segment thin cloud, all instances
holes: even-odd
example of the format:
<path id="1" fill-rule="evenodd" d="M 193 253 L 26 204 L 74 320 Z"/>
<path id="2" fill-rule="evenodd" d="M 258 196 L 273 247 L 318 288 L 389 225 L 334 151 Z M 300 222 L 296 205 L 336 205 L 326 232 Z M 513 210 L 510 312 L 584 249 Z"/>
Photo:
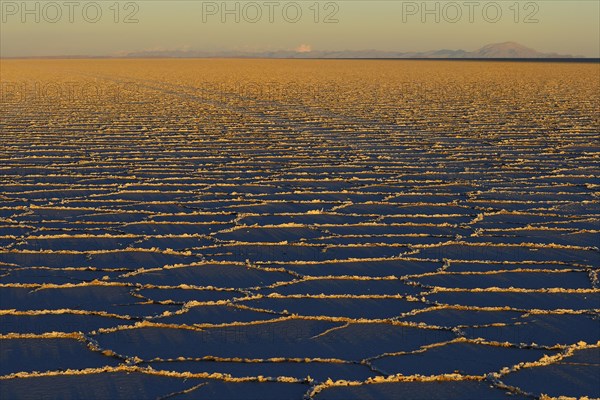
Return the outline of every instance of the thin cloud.
<path id="1" fill-rule="evenodd" d="M 295 48 L 295 50 L 296 52 L 303 53 L 311 52 L 312 50 L 312 46 L 308 44 L 302 44 Z"/>

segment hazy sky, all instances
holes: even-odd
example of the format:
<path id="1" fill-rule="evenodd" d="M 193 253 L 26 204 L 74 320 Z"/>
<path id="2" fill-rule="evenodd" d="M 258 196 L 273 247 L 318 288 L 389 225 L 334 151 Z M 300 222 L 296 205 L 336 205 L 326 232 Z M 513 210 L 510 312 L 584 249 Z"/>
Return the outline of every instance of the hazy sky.
<path id="1" fill-rule="evenodd" d="M 197 0 L 87 1 L 1 1 L 0 55 L 5 57 L 59 55 L 116 55 L 122 52 L 153 50 L 243 50 L 254 51 L 277 50 L 358 50 L 421 51 L 441 49 L 455 49 L 474 50 L 486 44 L 507 41 L 515 41 L 540 51 L 595 57 L 600 57 L 600 2 L 596 0 L 495 1 L 441 1 L 415 2 L 395 0 L 381 1 L 354 0 L 338 1 L 247 1 L 209 2 Z"/>

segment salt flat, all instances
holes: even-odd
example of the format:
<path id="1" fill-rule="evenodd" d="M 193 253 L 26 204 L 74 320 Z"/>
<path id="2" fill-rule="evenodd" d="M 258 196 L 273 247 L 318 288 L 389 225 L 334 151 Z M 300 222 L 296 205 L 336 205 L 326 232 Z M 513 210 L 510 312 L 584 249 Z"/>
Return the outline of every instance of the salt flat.
<path id="1" fill-rule="evenodd" d="M 600 78 L 598 64 L 448 61 L 257 60 L 130 60 L 2 60 L 0 107 L 0 393 L 3 398 L 43 398 L 394 399 L 600 397 L 600 289 L 599 274 Z"/>

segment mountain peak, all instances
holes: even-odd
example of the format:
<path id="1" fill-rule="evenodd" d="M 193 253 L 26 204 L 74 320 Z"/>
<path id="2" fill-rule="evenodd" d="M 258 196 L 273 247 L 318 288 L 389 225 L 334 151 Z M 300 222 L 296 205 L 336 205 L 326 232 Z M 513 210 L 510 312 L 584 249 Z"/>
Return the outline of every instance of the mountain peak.
<path id="1" fill-rule="evenodd" d="M 503 42 L 499 43 L 489 44 L 471 53 L 476 58 L 538 58 L 547 57 L 548 55 L 539 52 L 516 42 Z"/>

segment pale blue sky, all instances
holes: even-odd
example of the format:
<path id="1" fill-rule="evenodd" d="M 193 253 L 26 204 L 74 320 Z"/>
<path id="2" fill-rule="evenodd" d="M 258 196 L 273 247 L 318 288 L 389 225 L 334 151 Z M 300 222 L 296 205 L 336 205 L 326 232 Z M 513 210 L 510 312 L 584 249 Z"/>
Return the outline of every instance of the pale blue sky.
<path id="1" fill-rule="evenodd" d="M 153 50 L 246 50 L 253 51 L 298 49 L 331 50 L 357 50 L 422 51 L 440 49 L 456 49 L 473 50 L 490 43 L 514 41 L 543 52 L 600 57 L 600 2 L 592 0 L 558 1 L 473 1 L 470 7 L 466 1 L 427 1 L 428 8 L 436 11 L 423 16 L 423 2 L 385 1 L 274 1 L 269 6 L 263 1 L 249 2 L 241 1 L 233 13 L 224 16 L 222 2 L 163 0 L 74 2 L 71 11 L 63 2 L 27 1 L 28 14 L 20 1 L 1 0 L 0 55 L 5 57 L 63 55 L 115 55 L 123 52 Z M 125 23 L 124 18 L 131 13 L 138 22 Z M 332 13 L 337 22 L 325 23 L 325 17 Z M 299 8 L 302 14 L 298 22 L 292 23 Z M 234 10 L 236 2 L 228 1 L 227 7 Z M 102 15 L 97 18 L 95 4 L 99 6 Z M 59 5 L 61 15 L 57 14 L 56 4 Z M 268 21 L 271 10 L 273 22 Z M 496 18 L 498 8 L 502 15 Z M 263 14 L 257 18 L 257 9 Z M 120 11 L 116 16 L 116 3 Z M 72 23 L 68 20 L 72 10 Z"/>

